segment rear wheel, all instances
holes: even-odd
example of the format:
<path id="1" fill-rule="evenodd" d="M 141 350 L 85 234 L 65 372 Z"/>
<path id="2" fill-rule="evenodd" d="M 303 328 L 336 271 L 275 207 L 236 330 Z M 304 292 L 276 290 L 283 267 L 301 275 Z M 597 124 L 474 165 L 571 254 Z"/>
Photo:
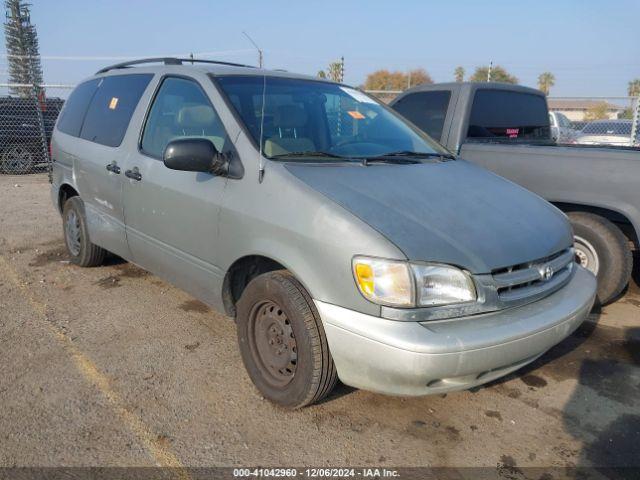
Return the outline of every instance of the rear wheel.
<path id="1" fill-rule="evenodd" d="M 612 222 L 600 216 L 584 212 L 570 212 L 568 215 L 574 229 L 574 246 L 576 253 L 576 261 L 596 275 L 598 283 L 598 299 L 603 304 L 607 303 L 621 293 L 630 280 L 632 269 L 632 255 L 626 236 Z"/>
<path id="2" fill-rule="evenodd" d="M 245 289 L 237 304 L 237 335 L 243 362 L 252 381 L 265 398 L 284 407 L 296 409 L 317 402 L 328 394 L 336 384 L 337 378 L 335 367 L 329 351 L 325 334 L 319 315 L 311 298 L 302 285 L 287 271 L 281 270 L 263 274 L 253 279 Z"/>
<path id="3" fill-rule="evenodd" d="M 78 196 L 74 196 L 66 201 L 63 208 L 63 228 L 66 247 L 72 263 L 82 267 L 94 267 L 102 264 L 106 255 L 106 251 L 102 248 L 94 244 L 90 241 L 85 214 L 84 203 Z"/>

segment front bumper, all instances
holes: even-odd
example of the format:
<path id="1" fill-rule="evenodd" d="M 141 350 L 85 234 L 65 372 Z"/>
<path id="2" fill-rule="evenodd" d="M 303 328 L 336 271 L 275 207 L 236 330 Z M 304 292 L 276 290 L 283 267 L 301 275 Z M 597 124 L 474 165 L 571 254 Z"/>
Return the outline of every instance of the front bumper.
<path id="1" fill-rule="evenodd" d="M 389 320 L 360 313 L 316 300 L 316 305 L 321 317 L 339 377 L 343 383 L 362 389 L 393 395 L 426 395 L 471 388 L 503 376 L 531 362 L 572 333 L 585 319 L 592 307 L 596 292 L 596 279 L 591 273 L 576 265 L 575 273 L 569 283 L 557 292 L 530 304 L 497 312 L 442 321 L 418 322 Z"/>

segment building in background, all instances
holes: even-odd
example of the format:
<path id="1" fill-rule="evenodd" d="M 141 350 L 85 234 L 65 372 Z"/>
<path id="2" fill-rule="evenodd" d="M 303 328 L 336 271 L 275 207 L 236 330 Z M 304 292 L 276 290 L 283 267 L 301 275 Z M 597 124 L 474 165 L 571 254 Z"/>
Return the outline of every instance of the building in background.
<path id="1" fill-rule="evenodd" d="M 608 102 L 597 100 L 569 99 L 558 99 L 548 98 L 548 104 L 549 110 L 564 114 L 569 120 L 581 122 L 586 120 L 605 119 L 617 119 L 621 113 L 625 110 L 625 107 Z M 589 118 L 595 114 L 598 118 Z"/>

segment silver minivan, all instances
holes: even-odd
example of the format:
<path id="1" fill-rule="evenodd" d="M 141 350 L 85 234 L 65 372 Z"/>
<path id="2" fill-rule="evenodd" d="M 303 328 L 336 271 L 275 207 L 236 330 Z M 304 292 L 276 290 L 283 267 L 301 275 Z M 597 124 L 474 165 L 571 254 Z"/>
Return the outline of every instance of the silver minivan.
<path id="1" fill-rule="evenodd" d="M 236 319 L 240 353 L 250 377 L 263 396 L 280 405 L 296 409 L 320 400 L 330 392 L 338 379 L 351 386 L 392 395 L 425 395 L 469 388 L 486 383 L 530 363 L 577 328 L 593 306 L 596 278 L 574 262 L 571 227 L 563 214 L 541 198 L 504 179 L 453 156 L 440 145 L 373 98 L 356 89 L 320 79 L 226 63 L 165 58 L 136 61 L 105 68 L 76 87 L 65 104 L 52 138 L 53 175 L 52 198 L 62 215 L 65 242 L 72 262 L 83 267 L 99 266 L 109 252 L 126 259 L 180 287 L 208 305 Z"/>

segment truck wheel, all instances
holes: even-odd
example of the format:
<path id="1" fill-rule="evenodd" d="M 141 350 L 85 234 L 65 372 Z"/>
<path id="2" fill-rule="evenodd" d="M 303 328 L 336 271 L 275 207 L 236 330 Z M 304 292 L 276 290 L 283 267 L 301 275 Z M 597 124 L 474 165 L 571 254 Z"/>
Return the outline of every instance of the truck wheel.
<path id="1" fill-rule="evenodd" d="M 598 286 L 597 294 L 600 302 L 604 305 L 620 294 L 630 280 L 633 265 L 632 254 L 626 237 L 612 222 L 600 216 L 594 214 L 581 212 L 571 212 L 567 214 L 574 229 L 574 244 L 577 262 L 595 274 L 597 278 Z"/>
<path id="2" fill-rule="evenodd" d="M 318 401 L 327 395 L 337 383 L 337 373 L 329 349 L 321 320 L 310 296 L 299 282 L 288 271 L 280 270 L 263 274 L 253 279 L 244 290 L 237 304 L 237 333 L 240 350 L 245 367 L 252 381 L 264 397 L 277 404 L 292 409 L 300 408 Z"/>
<path id="3" fill-rule="evenodd" d="M 32 149 L 26 146 L 17 144 L 18 145 L 10 145 L 3 149 L 0 155 L 0 172 L 7 174 L 24 174 L 30 172 L 34 165 L 34 157 Z"/>
<path id="4" fill-rule="evenodd" d="M 106 253 L 104 249 L 94 244 L 90 241 L 86 223 L 85 211 L 83 202 L 77 195 L 67 200 L 64 205 L 62 215 L 65 244 L 72 263 L 82 267 L 92 267 L 100 265 L 103 263 Z"/>

